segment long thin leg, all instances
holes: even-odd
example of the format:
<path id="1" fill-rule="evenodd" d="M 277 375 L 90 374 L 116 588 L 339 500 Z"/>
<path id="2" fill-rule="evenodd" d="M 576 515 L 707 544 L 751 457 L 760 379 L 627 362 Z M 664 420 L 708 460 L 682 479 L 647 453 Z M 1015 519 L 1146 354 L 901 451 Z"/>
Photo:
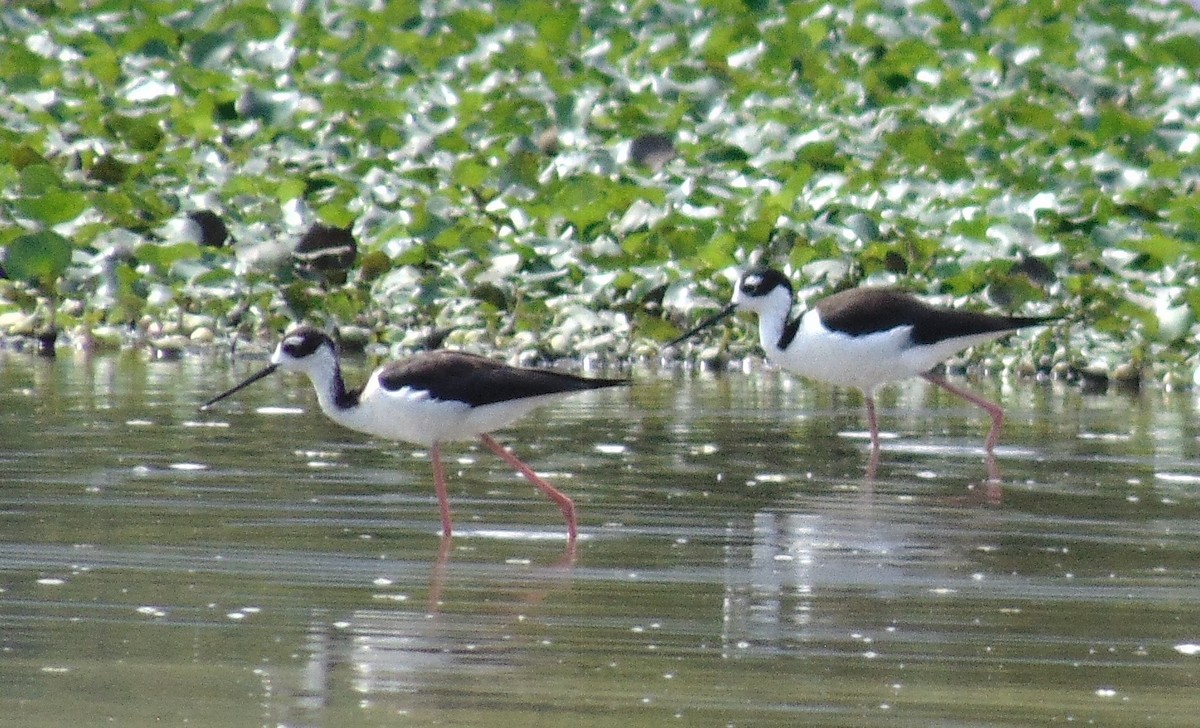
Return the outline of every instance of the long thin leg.
<path id="1" fill-rule="evenodd" d="M 442 524 L 442 538 L 445 539 L 451 536 L 452 529 L 451 524 L 451 514 L 448 497 L 448 491 L 443 466 L 441 461 L 440 444 L 435 442 L 431 448 L 430 455 L 433 469 L 435 484 Z"/>
<path id="2" fill-rule="evenodd" d="M 988 451 L 985 455 L 985 464 L 988 476 L 985 486 L 989 489 L 989 494 L 994 485 L 995 488 L 994 497 L 995 503 L 999 502 L 1000 491 L 998 485 L 1002 480 L 1002 475 L 995 457 L 994 453 Z M 994 499 L 989 496 L 989 503 Z"/>
<path id="3" fill-rule="evenodd" d="M 874 399 L 872 395 L 868 393 L 864 393 L 871 446 L 873 451 L 878 451 L 881 445 L 880 441 L 880 437 Z"/>
<path id="4" fill-rule="evenodd" d="M 1000 406 L 980 396 L 969 391 L 950 384 L 940 375 L 927 373 L 922 376 L 928 381 L 982 408 L 989 413 L 992 419 L 992 426 L 985 443 L 985 449 L 986 453 L 992 453 L 998 442 L 1004 418 L 1004 412 Z"/>
<path id="5" fill-rule="evenodd" d="M 873 480 L 876 476 L 880 459 L 881 445 L 874 399 L 870 393 L 864 392 L 871 447 L 866 474 L 867 480 Z"/>
<path id="6" fill-rule="evenodd" d="M 430 615 L 436 615 L 441 607 L 445 581 L 445 573 L 451 551 L 452 539 L 447 533 L 441 537 L 436 558 L 433 564 L 431 572 L 429 592 L 427 603 L 427 608 Z"/>
<path id="7" fill-rule="evenodd" d="M 569 497 L 544 481 L 528 466 L 507 450 L 488 434 L 484 433 L 479 436 L 483 443 L 500 457 L 507 462 L 557 504 L 560 508 L 566 520 L 568 531 L 569 540 L 574 541 L 577 535 L 577 527 L 574 503 Z"/>
<path id="8" fill-rule="evenodd" d="M 865 475 L 866 480 L 870 481 L 875 479 L 878 472 L 881 456 L 881 450 L 877 447 L 872 447 L 870 452 Z"/>

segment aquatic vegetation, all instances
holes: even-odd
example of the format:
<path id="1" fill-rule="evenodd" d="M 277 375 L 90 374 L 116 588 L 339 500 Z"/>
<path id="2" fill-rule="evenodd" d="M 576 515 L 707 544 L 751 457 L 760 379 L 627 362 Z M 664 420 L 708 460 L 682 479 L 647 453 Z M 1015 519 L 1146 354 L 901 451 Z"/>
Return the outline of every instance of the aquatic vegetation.
<path id="1" fill-rule="evenodd" d="M 78 340 L 159 338 L 206 329 L 217 336 L 253 336 L 297 317 L 378 332 L 384 342 L 410 348 L 449 329 L 451 343 L 556 356 L 596 353 L 620 358 L 653 352 L 700 309 L 726 300 L 732 269 L 757 257 L 791 268 L 802 297 L 865 281 L 891 281 L 956 302 L 985 300 L 1010 311 L 1029 303 L 1071 312 L 1072 324 L 1035 339 L 1025 355 L 1030 366 L 1153 367 L 1179 381 L 1195 357 L 1200 82 L 1199 17 L 1185 2 L 794 2 L 516 3 L 456 2 L 200 3 L 27 3 L 0 9 L 0 242 L 8 279 L 0 282 L 0 328 L 11 334 L 58 327 Z M 350 232 L 358 250 L 346 277 L 314 275 L 292 250 L 317 224 Z M 214 245 L 182 224 L 202 210 L 226 224 L 229 242 Z M 54 235 L 53 255 L 28 276 L 28 241 Z M 734 349 L 751 350 L 749 327 L 741 328 Z"/>

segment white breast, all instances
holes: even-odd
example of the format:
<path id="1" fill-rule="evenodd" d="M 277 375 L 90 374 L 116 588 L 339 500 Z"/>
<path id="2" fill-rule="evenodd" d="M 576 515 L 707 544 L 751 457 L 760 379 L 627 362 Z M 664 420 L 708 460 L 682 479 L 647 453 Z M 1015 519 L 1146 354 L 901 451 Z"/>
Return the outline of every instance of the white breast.
<path id="1" fill-rule="evenodd" d="M 768 358 L 781 367 L 796 374 L 838 386 L 853 386 L 869 393 L 882 384 L 923 374 L 956 352 L 975 344 L 998 338 L 1003 332 L 956 338 L 930 345 L 914 345 L 911 339 L 911 326 L 904 326 L 878 333 L 856 336 L 827 330 L 822 324 L 817 310 L 810 310 L 803 315 L 797 334 L 786 351 L 781 351 L 777 346 L 762 342 Z"/>
<path id="2" fill-rule="evenodd" d="M 321 404 L 330 417 L 346 427 L 382 438 L 409 442 L 427 447 L 434 443 L 472 439 L 478 435 L 505 427 L 524 416 L 537 407 L 560 398 L 565 395 L 546 395 L 472 407 L 461 401 L 445 401 L 433 399 L 427 391 L 406 387 L 392 392 L 379 388 L 377 379 L 373 375 L 361 394 L 358 406 L 350 409 L 328 408 Z"/>
<path id="3" fill-rule="evenodd" d="M 769 358 L 783 368 L 799 375 L 839 386 L 853 386 L 869 392 L 881 383 L 911 376 L 913 372 L 903 371 L 900 362 L 902 353 L 910 343 L 910 326 L 881 333 L 855 337 L 824 329 L 816 310 L 804 313 L 799 329 L 787 351 L 780 351 L 776 345 L 766 350 Z"/>

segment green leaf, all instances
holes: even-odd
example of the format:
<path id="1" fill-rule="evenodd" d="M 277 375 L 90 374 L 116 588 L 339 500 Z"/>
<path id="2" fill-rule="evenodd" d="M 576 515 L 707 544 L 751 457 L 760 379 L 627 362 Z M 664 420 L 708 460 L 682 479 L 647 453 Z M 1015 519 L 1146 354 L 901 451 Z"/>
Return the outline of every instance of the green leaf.
<path id="1" fill-rule="evenodd" d="M 232 22 L 238 24 L 244 36 L 261 40 L 266 40 L 277 37 L 281 30 L 280 18 L 265 7 L 257 7 L 246 4 L 234 4 L 225 14 L 221 22 Z"/>
<path id="2" fill-rule="evenodd" d="M 455 166 L 453 173 L 454 182 L 459 185 L 469 188 L 476 188 L 480 186 L 487 180 L 488 174 L 488 168 L 484 165 L 472 159 L 467 158 L 459 161 Z"/>
<path id="3" fill-rule="evenodd" d="M 134 54 L 162 58 L 170 58 L 179 44 L 178 36 L 172 28 L 157 22 L 150 22 L 144 19 L 121 37 L 118 48 L 122 55 Z"/>
<path id="4" fill-rule="evenodd" d="M 25 44 L 16 42 L 7 42 L 0 45 L 0 67 L 3 77 L 11 83 L 10 91 L 40 88 L 39 78 L 43 73 L 43 68 L 51 64 L 48 60 L 26 48 Z"/>
<path id="5" fill-rule="evenodd" d="M 1177 63 L 1194 71 L 1200 68 L 1200 45 L 1197 41 L 1196 37 L 1190 34 L 1178 34 L 1165 39 L 1157 39 L 1159 49 L 1168 55 Z"/>
<path id="6" fill-rule="evenodd" d="M 1113 104 L 1108 104 L 1102 108 L 1098 118 L 1095 131 L 1098 139 L 1103 142 L 1129 137 L 1135 139 L 1146 135 L 1152 132 L 1158 122 L 1151 118 L 1141 118 Z"/>
<path id="7" fill-rule="evenodd" d="M 288 178 L 279 182 L 278 186 L 275 192 L 276 199 L 281 203 L 298 198 L 303 196 L 308 186 L 305 180 L 297 178 Z"/>
<path id="8" fill-rule="evenodd" d="M 103 155 L 95 160 L 88 170 L 88 178 L 95 181 L 111 186 L 119 185 L 125 181 L 129 174 L 131 165 L 120 160 L 110 155 Z"/>
<path id="9" fill-rule="evenodd" d="M 82 193 L 57 190 L 31 197 L 26 197 L 15 200 L 14 207 L 21 215 L 49 226 L 53 226 L 76 219 L 89 206 L 88 198 Z"/>
<path id="10" fill-rule="evenodd" d="M 9 152 L 9 161 L 17 170 L 23 170 L 31 166 L 38 165 L 44 165 L 48 162 L 43 155 L 35 149 L 27 144 L 20 144 L 11 148 Z"/>
<path id="11" fill-rule="evenodd" d="M 72 244 L 65 238 L 50 230 L 16 237 L 7 247 L 4 263 L 6 270 L 11 277 L 29 282 L 48 292 L 52 291 L 56 283 L 71 262 Z"/>
<path id="12" fill-rule="evenodd" d="M 317 217 L 324 223 L 334 227 L 346 229 L 352 227 L 356 217 L 355 213 L 340 202 L 332 202 L 319 206 L 315 211 Z"/>
<path id="13" fill-rule="evenodd" d="M 390 269 L 392 262 L 385 253 L 379 250 L 373 250 L 365 253 L 361 256 L 359 267 L 361 280 L 369 282 L 379 277 L 385 273 Z"/>
<path id="14" fill-rule="evenodd" d="M 38 196 L 61 189 L 63 182 L 62 177 L 56 169 L 47 164 L 32 164 L 21 168 L 20 181 L 21 192 L 26 196 Z"/>
<path id="15" fill-rule="evenodd" d="M 223 64 L 236 48 L 237 40 L 234 34 L 227 32 L 209 32 L 201 35 L 190 43 L 189 58 L 194 66 L 216 68 Z"/>
<path id="16" fill-rule="evenodd" d="M 662 318 L 638 311 L 635 315 L 635 324 L 639 334 L 657 341 L 667 341 L 680 335 L 681 330 Z"/>
<path id="17" fill-rule="evenodd" d="M 123 141 L 133 150 L 147 152 L 156 150 L 163 141 L 165 136 L 160 126 L 160 122 L 157 117 L 146 115 L 137 116 L 117 114 L 106 118 L 106 126 L 114 136 Z"/>
<path id="18" fill-rule="evenodd" d="M 85 41 L 82 50 L 85 55 L 81 62 L 84 69 L 103 87 L 112 88 L 117 85 L 121 77 L 121 58 L 113 47 L 106 43 L 97 36 L 92 36 Z"/>
<path id="19" fill-rule="evenodd" d="M 199 275 L 190 281 L 191 284 L 199 287 L 212 286 L 223 286 L 230 282 L 235 276 L 230 269 L 222 267 L 217 267 Z"/>
<path id="20" fill-rule="evenodd" d="M 1154 235 L 1137 241 L 1132 244 L 1134 249 L 1151 258 L 1156 262 L 1158 266 L 1174 264 L 1184 255 L 1184 243 L 1180 240 L 1162 235 Z"/>
<path id="21" fill-rule="evenodd" d="M 796 157 L 796 164 L 806 164 L 817 169 L 837 170 L 842 168 L 843 164 L 840 160 L 836 142 L 830 140 L 826 141 L 818 141 L 805 145 L 798 150 Z"/>
<path id="22" fill-rule="evenodd" d="M 139 246 L 136 251 L 135 256 L 139 262 L 150 265 L 163 273 L 167 272 L 174 263 L 186 260 L 198 260 L 201 256 L 201 246 L 193 241 L 173 244 L 147 244 Z"/>
<path id="23" fill-rule="evenodd" d="M 730 266 L 735 263 L 734 253 L 738 244 L 738 238 L 730 233 L 724 233 L 713 236 L 699 251 L 699 257 L 708 267 L 714 270 L 719 270 Z"/>

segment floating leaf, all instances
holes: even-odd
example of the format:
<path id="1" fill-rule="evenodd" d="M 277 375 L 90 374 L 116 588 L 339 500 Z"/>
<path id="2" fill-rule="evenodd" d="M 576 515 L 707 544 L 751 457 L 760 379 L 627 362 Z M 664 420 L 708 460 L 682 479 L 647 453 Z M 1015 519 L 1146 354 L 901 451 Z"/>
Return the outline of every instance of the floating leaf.
<path id="1" fill-rule="evenodd" d="M 87 196 L 82 193 L 59 190 L 52 190 L 36 196 L 19 198 L 13 205 L 20 215 L 48 226 L 56 225 L 76 219 L 89 205 Z"/>
<path id="2" fill-rule="evenodd" d="M 137 249 L 135 255 L 138 261 L 154 267 L 163 273 L 170 270 L 173 265 L 180 261 L 200 259 L 201 251 L 200 245 L 195 242 L 182 242 L 172 244 L 166 243 L 141 245 Z"/>
<path id="3" fill-rule="evenodd" d="M 104 155 L 95 160 L 88 172 L 88 178 L 112 186 L 118 185 L 125 181 L 129 173 L 130 165 L 110 155 Z"/>
<path id="4" fill-rule="evenodd" d="M 364 281 L 371 281 L 379 277 L 388 271 L 391 266 L 391 261 L 386 254 L 378 250 L 373 250 L 363 254 L 360 261 L 359 270 L 360 278 Z"/>
<path id="5" fill-rule="evenodd" d="M 44 291 L 53 291 L 56 281 L 60 278 L 71 262 L 72 244 L 65 238 L 50 230 L 19 236 L 7 245 L 4 261 L 5 270 L 10 277 L 29 282 L 39 287 Z"/>
<path id="6" fill-rule="evenodd" d="M 9 161 L 17 170 L 23 170 L 30 166 L 37 165 L 45 165 L 47 160 L 36 150 L 26 144 L 20 144 L 13 147 L 9 153 Z"/>
<path id="7" fill-rule="evenodd" d="M 204 33 L 190 43 L 189 56 L 192 64 L 201 67 L 215 68 L 223 65 L 233 53 L 237 46 L 237 36 L 228 31 Z"/>
<path id="8" fill-rule="evenodd" d="M 47 164 L 31 164 L 20 168 L 20 190 L 23 195 L 33 197 L 60 190 L 63 184 L 63 180 L 58 170 Z"/>
<path id="9" fill-rule="evenodd" d="M 118 114 L 106 118 L 106 125 L 112 134 L 126 143 L 131 149 L 139 151 L 153 151 L 161 144 L 165 136 L 158 118 L 146 115 L 141 116 Z"/>

